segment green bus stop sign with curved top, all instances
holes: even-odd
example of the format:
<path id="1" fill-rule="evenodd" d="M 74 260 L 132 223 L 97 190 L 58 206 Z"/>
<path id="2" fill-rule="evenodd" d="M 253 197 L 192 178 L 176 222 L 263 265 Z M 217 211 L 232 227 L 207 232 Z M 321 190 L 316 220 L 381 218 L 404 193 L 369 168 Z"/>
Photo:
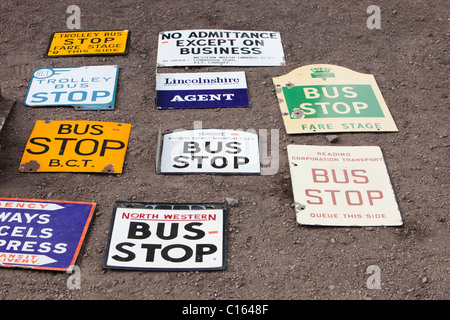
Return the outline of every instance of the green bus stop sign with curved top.
<path id="1" fill-rule="evenodd" d="M 310 65 L 296 69 L 285 75 L 273 79 L 287 134 L 322 132 L 382 131 L 398 131 L 396 126 L 373 76 L 369 74 L 362 74 L 343 67 L 330 65 Z"/>

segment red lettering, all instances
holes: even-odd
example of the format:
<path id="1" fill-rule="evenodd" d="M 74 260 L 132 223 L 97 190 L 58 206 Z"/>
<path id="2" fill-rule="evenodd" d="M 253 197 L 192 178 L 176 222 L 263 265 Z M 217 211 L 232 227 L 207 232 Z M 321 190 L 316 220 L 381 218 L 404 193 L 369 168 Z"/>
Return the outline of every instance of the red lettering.
<path id="1" fill-rule="evenodd" d="M 361 178 L 365 179 L 362 181 L 353 180 L 354 183 L 363 184 L 368 183 L 369 181 L 368 177 L 364 175 L 359 175 L 355 173 L 358 172 L 366 173 L 366 170 L 358 169 L 360 170 L 352 170 L 351 173 L 353 177 L 357 178 Z"/>
<path id="2" fill-rule="evenodd" d="M 363 200 L 360 192 L 358 191 L 346 191 L 345 194 L 347 202 L 350 205 L 363 205 Z M 359 201 L 358 203 L 352 203 L 350 199 L 350 193 L 356 193 Z"/>
<path id="3" fill-rule="evenodd" d="M 309 189 L 305 189 L 305 195 L 310 198 L 306 202 L 313 205 L 321 205 L 325 203 L 321 195 L 323 191 L 323 193 L 329 193 L 332 205 L 342 205 L 344 201 L 348 206 L 361 206 L 368 200 L 369 203 L 372 207 L 374 204 L 374 200 L 383 199 L 383 193 L 378 190 L 369 190 L 365 193 L 358 190 L 346 190 L 340 197 L 341 190 L 329 190 Z M 329 201 L 327 197 L 325 197 L 325 201 Z M 367 200 L 365 198 L 366 193 L 367 195 Z"/>
<path id="4" fill-rule="evenodd" d="M 349 183 L 348 175 L 347 170 L 343 170 L 344 176 L 344 181 L 338 181 L 336 174 L 336 170 L 334 169 L 330 170 L 332 171 L 333 181 L 336 183 L 342 183 L 346 184 Z"/>
<path id="5" fill-rule="evenodd" d="M 317 205 L 323 204 L 322 198 L 321 197 L 312 195 L 311 192 L 318 192 L 320 195 L 320 190 L 312 189 L 306 189 L 305 192 L 306 196 L 318 199 L 319 202 L 313 202 L 309 200 L 307 200 L 307 203 L 310 204 L 319 204 Z"/>
<path id="6" fill-rule="evenodd" d="M 312 173 L 313 183 L 326 183 L 330 182 L 327 169 L 321 169 L 313 168 Z M 346 184 L 350 183 L 349 175 L 347 170 L 345 169 L 342 170 L 342 175 L 337 173 L 336 169 L 331 169 L 332 182 L 339 184 Z M 369 183 L 369 178 L 365 174 L 367 170 L 360 169 L 356 169 L 350 171 L 352 177 L 356 179 L 351 182 L 359 184 L 364 184 Z"/>
<path id="7" fill-rule="evenodd" d="M 336 200 L 335 193 L 340 192 L 340 190 L 324 190 L 324 192 L 330 192 L 331 194 L 332 201 L 333 205 L 336 205 L 337 204 Z"/>
<path id="8" fill-rule="evenodd" d="M 377 190 L 368 190 L 367 193 L 370 205 L 373 205 L 373 199 L 382 199 L 383 197 L 383 193 L 381 191 Z M 378 197 L 372 196 L 373 193 L 378 195 Z"/>
<path id="9" fill-rule="evenodd" d="M 313 181 L 316 183 L 325 183 L 329 182 L 328 176 L 327 174 L 327 170 L 325 169 L 312 169 Z M 325 178 L 323 180 L 319 180 L 316 178 L 321 177 Z M 321 173 L 323 174 L 316 173 L 319 171 L 323 172 Z"/>

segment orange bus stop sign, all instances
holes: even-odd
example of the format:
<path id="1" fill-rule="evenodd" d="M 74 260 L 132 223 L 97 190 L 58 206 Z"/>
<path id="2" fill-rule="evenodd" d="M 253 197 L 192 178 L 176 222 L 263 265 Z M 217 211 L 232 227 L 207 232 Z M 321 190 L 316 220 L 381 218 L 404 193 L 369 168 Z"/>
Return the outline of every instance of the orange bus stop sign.
<path id="1" fill-rule="evenodd" d="M 124 55 L 128 52 L 129 30 L 113 30 L 111 31 L 77 31 L 57 32 L 53 33 L 48 47 L 47 54 L 48 57 L 72 56 L 108 55 Z"/>
<path id="2" fill-rule="evenodd" d="M 19 169 L 20 172 L 92 172 L 113 174 L 122 172 L 129 137 L 131 128 L 131 124 L 96 121 L 48 121 L 38 120 L 27 143 Z"/>

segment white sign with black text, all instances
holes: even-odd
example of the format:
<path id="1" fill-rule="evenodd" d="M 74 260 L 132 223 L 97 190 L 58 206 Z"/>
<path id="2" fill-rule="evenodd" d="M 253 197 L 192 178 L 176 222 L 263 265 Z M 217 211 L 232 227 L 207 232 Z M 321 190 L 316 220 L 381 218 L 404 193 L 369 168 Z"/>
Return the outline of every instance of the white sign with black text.
<path id="1" fill-rule="evenodd" d="M 177 204 L 126 202 L 118 201 L 115 203 L 104 266 L 113 269 L 166 270 L 170 271 L 193 270 L 222 270 L 226 268 L 225 249 L 225 236 L 226 204 Z"/>
<path id="2" fill-rule="evenodd" d="M 203 65 L 218 66 L 281 66 L 285 65 L 285 60 L 280 33 L 271 31 L 251 31 L 217 30 L 207 29 L 205 30 L 187 30 L 169 31 L 161 32 L 159 36 L 157 60 L 157 66 L 161 67 L 184 66 L 199 66 Z"/>
<path id="3" fill-rule="evenodd" d="M 236 130 L 205 129 L 201 130 L 191 130 L 177 131 L 164 135 L 160 164 L 160 173 L 166 174 L 201 173 L 232 174 L 260 174 L 261 170 L 259 150 L 259 142 L 258 135 L 255 133 Z"/>

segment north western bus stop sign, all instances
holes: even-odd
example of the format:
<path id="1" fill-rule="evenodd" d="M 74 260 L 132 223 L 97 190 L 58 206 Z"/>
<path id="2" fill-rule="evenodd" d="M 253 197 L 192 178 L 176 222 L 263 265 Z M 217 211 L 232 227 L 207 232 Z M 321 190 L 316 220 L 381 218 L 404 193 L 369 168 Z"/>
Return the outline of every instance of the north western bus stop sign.
<path id="1" fill-rule="evenodd" d="M 394 131 L 398 130 L 374 78 L 372 74 L 364 74 L 336 65 L 317 64 L 300 67 L 283 76 L 273 78 L 277 96 L 284 123 L 288 134 L 334 132 L 375 132 Z"/>
<path id="2" fill-rule="evenodd" d="M 104 263 L 104 268 L 121 269 L 183 271 L 192 270 L 222 270 L 226 268 L 225 240 L 227 207 L 225 203 L 157 203 L 117 201 L 114 206 L 113 214 Z"/>
<path id="3" fill-rule="evenodd" d="M 66 201 L 0 198 L 0 267 L 15 267 L 61 271 L 70 270 L 75 263 L 88 228 L 95 208 L 95 203 Z"/>

